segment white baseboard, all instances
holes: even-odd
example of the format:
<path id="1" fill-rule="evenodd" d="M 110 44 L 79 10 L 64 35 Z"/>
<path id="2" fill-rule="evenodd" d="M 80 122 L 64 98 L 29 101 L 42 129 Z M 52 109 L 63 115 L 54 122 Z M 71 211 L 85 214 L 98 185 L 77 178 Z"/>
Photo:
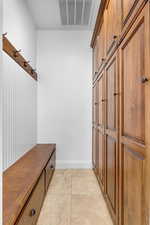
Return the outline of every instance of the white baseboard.
<path id="1" fill-rule="evenodd" d="M 90 161 L 69 161 L 57 160 L 56 163 L 56 169 L 91 169 L 92 167 L 92 162 Z"/>

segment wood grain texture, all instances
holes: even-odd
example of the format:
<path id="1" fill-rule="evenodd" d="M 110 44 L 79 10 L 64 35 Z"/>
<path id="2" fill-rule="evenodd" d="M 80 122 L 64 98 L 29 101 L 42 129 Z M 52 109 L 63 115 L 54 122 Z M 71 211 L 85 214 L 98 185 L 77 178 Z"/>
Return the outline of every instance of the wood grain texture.
<path id="1" fill-rule="evenodd" d="M 134 17 L 140 8 L 141 7 L 148 1 L 146 0 L 121 0 L 122 12 L 122 27 L 126 26 L 125 25 L 130 23 L 132 18 Z"/>
<path id="2" fill-rule="evenodd" d="M 107 98 L 106 105 L 106 150 L 105 148 L 106 154 L 106 200 L 111 214 L 114 222 L 116 225 L 118 222 L 118 217 L 119 213 L 118 202 L 119 197 L 118 193 L 118 189 L 119 179 L 118 175 L 119 169 L 118 171 L 119 165 L 118 159 L 119 153 L 119 147 L 118 149 L 119 143 L 119 77 L 118 56 L 118 52 L 116 52 L 111 58 L 108 62 L 106 67 L 105 70 L 105 84 L 106 100 Z"/>
<path id="3" fill-rule="evenodd" d="M 28 200 L 17 221 L 15 225 L 35 225 L 39 215 L 45 195 L 45 175 L 44 170 L 38 181 L 35 188 L 32 193 Z"/>
<path id="4" fill-rule="evenodd" d="M 121 23 L 120 10 L 118 10 L 118 6 L 119 2 L 118 0 L 108 0 L 106 6 L 105 12 L 106 14 L 106 28 L 107 26 L 106 33 L 106 54 L 108 55 L 113 49 L 116 45 L 118 40 L 121 28 Z"/>
<path id="5" fill-rule="evenodd" d="M 18 52 L 17 51 L 17 50 L 5 36 L 3 34 L 3 51 L 4 51 L 19 65 L 34 79 L 37 80 L 37 73 L 35 71 L 30 65 L 24 57 Z"/>
<path id="6" fill-rule="evenodd" d="M 106 56 L 105 64 L 98 73 L 97 79 L 93 81 L 95 85 L 99 84 L 98 106 L 99 136 L 99 142 L 95 144 L 95 161 L 98 156 L 99 169 L 96 175 L 105 198 L 110 212 L 115 225 L 148 225 L 150 222 L 150 136 L 150 106 L 149 102 L 150 96 L 150 11 L 150 1 L 146 0 L 133 0 L 129 1 L 123 0 L 122 1 L 108 0 L 99 20 L 99 28 L 105 16 L 106 18 L 106 34 L 104 42 L 106 43 L 106 50 L 109 50 L 112 42 L 111 39 L 115 19 L 113 9 L 113 3 L 123 3 L 125 7 L 116 6 L 121 10 L 117 12 L 125 15 L 122 21 L 122 30 L 119 35 L 118 42 L 114 50 Z M 99 37 L 99 46 L 100 44 L 100 35 L 102 38 L 102 30 L 96 32 Z M 102 82 L 102 73 L 105 78 L 105 83 Z M 103 189 L 102 180 L 103 178 L 105 187 Z M 103 118 L 103 108 L 106 115 Z M 102 178 L 102 171 L 104 167 L 104 173 Z M 104 105 L 100 102 L 104 99 Z M 103 151 L 103 141 L 105 146 Z"/>
<path id="7" fill-rule="evenodd" d="M 148 139 L 150 127 L 147 127 L 148 117 L 145 116 L 150 114 L 150 109 L 147 105 L 150 98 L 149 92 L 145 92 L 150 84 L 142 83 L 142 79 L 143 75 L 150 79 L 149 66 L 149 54 L 146 53 L 150 51 L 150 42 L 147 37 L 147 28 L 149 27 L 150 19 L 149 13 L 150 7 L 148 3 L 139 15 L 120 46 L 120 72 L 122 76 L 120 78 L 120 94 L 121 92 L 120 102 L 120 161 L 119 159 L 120 167 L 120 225 L 128 225 L 132 224 L 143 225 L 147 225 L 147 207 L 146 200 L 150 194 L 150 193 L 146 192 L 146 188 L 150 190 L 150 186 L 147 186 L 145 182 L 147 176 L 149 172 L 145 169 L 150 163 L 148 157 L 149 149 L 149 139 Z"/>
<path id="8" fill-rule="evenodd" d="M 29 196 L 39 177 L 47 163 L 48 160 L 51 156 L 55 149 L 55 144 L 38 144 L 31 150 L 27 153 L 14 164 L 4 172 L 3 177 L 3 225 L 14 225 L 14 224 L 22 209 Z"/>
<path id="9" fill-rule="evenodd" d="M 104 16 L 103 15 L 102 23 L 100 27 L 100 31 L 98 33 L 98 38 L 99 36 L 98 40 L 98 44 L 97 42 L 98 46 L 98 68 L 100 69 L 103 63 L 105 63 L 106 54 L 105 49 L 105 32 L 106 26 L 105 28 L 106 24 L 106 21 Z"/>
<path id="10" fill-rule="evenodd" d="M 52 155 L 45 168 L 46 178 L 46 188 L 45 186 L 46 190 L 47 191 L 51 180 L 55 169 L 56 157 L 56 153 L 55 151 Z"/>
<path id="11" fill-rule="evenodd" d="M 97 34 L 99 30 L 99 26 L 100 26 L 103 15 L 103 13 L 105 9 L 105 7 L 107 0 L 101 0 L 101 1 L 97 17 L 95 26 L 91 42 L 91 47 L 93 48 L 95 40 L 97 36 Z"/>

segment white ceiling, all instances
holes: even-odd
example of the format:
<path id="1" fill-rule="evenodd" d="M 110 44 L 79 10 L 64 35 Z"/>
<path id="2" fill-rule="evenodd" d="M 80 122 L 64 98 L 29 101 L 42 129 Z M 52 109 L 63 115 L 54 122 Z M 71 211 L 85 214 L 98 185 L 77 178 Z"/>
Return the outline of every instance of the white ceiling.
<path id="1" fill-rule="evenodd" d="M 39 29 L 59 29 L 63 30 L 69 29 L 73 30 L 84 29 L 92 29 L 95 23 L 96 18 L 98 10 L 101 0 L 31 0 L 26 0 L 30 11 L 37 27 Z M 82 17 L 84 17 L 84 12 L 85 7 L 84 6 L 86 1 L 90 2 L 91 6 L 90 13 L 88 11 L 89 16 L 89 20 L 88 24 L 84 22 L 84 18 L 82 20 L 80 26 L 78 22 L 78 26 L 75 22 L 79 20 L 79 15 L 76 9 L 76 7 L 73 8 L 75 8 L 74 13 L 75 11 L 74 18 L 74 23 L 73 25 L 67 24 L 63 25 L 62 18 L 60 14 L 60 2 L 62 1 L 64 4 L 64 1 L 66 1 L 67 5 L 71 2 L 76 2 L 73 4 L 77 5 L 77 3 L 81 4 L 82 10 L 80 10 L 82 13 Z M 65 16 L 69 17 L 69 15 L 68 10 Z M 85 19 L 87 22 L 87 19 L 85 15 Z M 69 11 L 71 12 L 70 14 L 72 14 L 73 11 Z M 67 20 L 67 23 L 69 23 L 69 20 Z M 79 6 L 78 9 L 79 11 Z"/>

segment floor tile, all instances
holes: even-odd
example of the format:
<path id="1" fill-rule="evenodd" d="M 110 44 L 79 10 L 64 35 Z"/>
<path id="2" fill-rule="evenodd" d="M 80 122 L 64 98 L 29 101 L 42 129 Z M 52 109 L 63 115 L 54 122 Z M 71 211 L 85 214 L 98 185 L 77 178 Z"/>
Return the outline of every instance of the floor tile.
<path id="1" fill-rule="evenodd" d="M 96 178 L 92 170 L 83 169 L 85 170 L 77 169 L 67 169 L 63 170 L 56 170 L 55 172 L 44 202 L 37 224 L 38 225 L 113 225 L 112 221 L 107 209 L 103 196 L 101 192 Z"/>
<path id="2" fill-rule="evenodd" d="M 37 225 L 70 225 L 70 213 L 71 197 L 70 195 L 50 194 L 48 195 L 47 195 L 43 206 L 41 212 Z"/>
<path id="3" fill-rule="evenodd" d="M 95 177 L 89 178 L 88 176 L 82 177 L 76 176 L 78 177 L 72 177 L 72 194 L 77 194 L 94 195 L 98 195 L 100 194 L 100 190 L 97 180 L 96 181 Z"/>
<path id="4" fill-rule="evenodd" d="M 102 204 L 100 198 L 99 200 L 97 196 L 85 195 L 72 195 L 71 214 L 71 225 L 113 225 L 111 220 L 104 202 Z"/>
<path id="5" fill-rule="evenodd" d="M 55 174 L 53 178 L 49 188 L 48 193 L 50 192 L 51 193 L 66 194 L 70 194 L 71 192 L 71 176 L 68 176 L 68 174 L 63 174 L 65 175 L 59 174 Z"/>

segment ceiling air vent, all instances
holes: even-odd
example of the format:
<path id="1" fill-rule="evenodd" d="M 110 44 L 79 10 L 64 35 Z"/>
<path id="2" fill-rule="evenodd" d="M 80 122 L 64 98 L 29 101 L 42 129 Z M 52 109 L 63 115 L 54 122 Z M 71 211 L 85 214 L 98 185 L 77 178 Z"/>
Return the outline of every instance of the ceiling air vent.
<path id="1" fill-rule="evenodd" d="M 73 25 L 80 26 L 87 26 L 89 25 L 91 13 L 92 3 L 93 0 L 59 0 L 60 13 L 61 19 L 61 23 L 62 25 L 66 25 L 73 26 Z"/>

